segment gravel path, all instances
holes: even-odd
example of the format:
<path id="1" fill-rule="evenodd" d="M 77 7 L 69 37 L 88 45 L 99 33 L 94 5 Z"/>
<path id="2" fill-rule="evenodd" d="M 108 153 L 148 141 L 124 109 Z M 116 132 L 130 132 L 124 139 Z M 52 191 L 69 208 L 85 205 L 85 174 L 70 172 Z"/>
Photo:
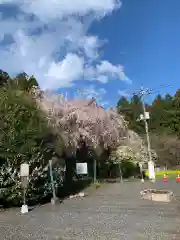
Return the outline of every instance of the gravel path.
<path id="1" fill-rule="evenodd" d="M 147 240 L 180 240 L 180 234 L 178 234 L 178 227 L 180 231 L 180 200 L 180 184 L 173 182 L 165 184 L 159 182 L 153 185 L 149 183 L 142 184 L 139 182 L 127 182 L 120 185 L 119 183 L 107 184 L 89 196 L 83 199 L 76 199 L 66 200 L 61 204 L 55 207 L 48 204 L 37 208 L 25 215 L 21 216 L 18 209 L 13 209 L 6 212 L 0 212 L 0 240 L 23 240 L 27 239 L 34 240 L 51 240 L 60 238 L 74 240 L 94 240 L 98 239 L 103 240 Z M 141 200 L 139 194 L 142 189 L 150 186 L 157 189 L 168 188 L 173 191 L 177 196 L 176 201 L 169 203 L 157 203 L 145 200 Z"/>

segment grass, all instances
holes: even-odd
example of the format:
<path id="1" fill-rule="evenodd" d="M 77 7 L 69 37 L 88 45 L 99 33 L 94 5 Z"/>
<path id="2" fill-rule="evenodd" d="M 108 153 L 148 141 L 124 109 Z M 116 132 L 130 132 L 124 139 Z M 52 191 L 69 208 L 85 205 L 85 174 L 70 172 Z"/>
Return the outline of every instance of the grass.
<path id="1" fill-rule="evenodd" d="M 163 179 L 163 178 L 165 174 L 167 178 L 170 179 L 176 179 L 179 173 L 180 176 L 180 170 L 167 170 L 165 171 L 160 171 L 156 173 L 156 178 L 159 179 Z M 148 171 L 146 171 L 145 174 L 148 178 Z"/>
<path id="2" fill-rule="evenodd" d="M 88 195 L 89 195 L 95 191 L 97 189 L 103 186 L 105 184 L 97 182 L 95 183 L 91 183 L 88 187 L 84 189 L 84 192 Z"/>
<path id="3" fill-rule="evenodd" d="M 97 188 L 101 187 L 102 184 L 98 182 L 94 184 L 93 184 L 96 189 L 99 189 Z"/>
<path id="4" fill-rule="evenodd" d="M 166 174 L 167 179 L 172 179 L 176 180 L 177 176 L 176 174 L 169 174 L 171 175 Z M 156 175 L 156 179 L 163 179 L 164 175 Z"/>

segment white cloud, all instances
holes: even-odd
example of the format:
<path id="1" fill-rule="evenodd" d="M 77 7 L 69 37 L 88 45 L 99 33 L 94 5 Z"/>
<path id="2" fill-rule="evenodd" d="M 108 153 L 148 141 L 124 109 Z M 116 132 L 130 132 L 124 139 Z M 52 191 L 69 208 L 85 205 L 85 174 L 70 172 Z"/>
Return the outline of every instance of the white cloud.
<path id="1" fill-rule="evenodd" d="M 93 67 L 91 66 L 86 68 L 85 75 L 85 77 L 92 79 L 90 80 L 95 80 L 99 81 L 103 83 L 107 83 L 110 80 L 114 78 L 114 79 L 118 79 L 122 81 L 126 81 L 127 83 L 131 83 L 131 80 L 125 75 L 124 71 L 124 67 L 120 65 L 114 65 L 112 64 L 108 61 L 101 61 L 100 63 Z"/>
<path id="2" fill-rule="evenodd" d="M 115 0 L 50 0 L 0 0 L 0 4 L 17 5 L 22 12 L 16 14 L 13 11 L 13 16 L 7 18 L 0 17 L 0 30 L 1 28 L 0 43 L 4 40 L 7 35 L 12 37 L 13 41 L 5 45 L 0 44 L 0 68 L 13 74 L 23 71 L 30 75 L 35 75 L 42 87 L 52 89 L 67 86 L 72 86 L 74 80 L 96 80 L 105 83 L 113 78 L 126 81 L 130 80 L 125 75 L 123 67 L 119 65 L 114 65 L 107 61 L 101 61 L 99 54 L 99 49 L 104 43 L 96 36 L 88 35 L 88 29 L 93 20 L 97 20 L 105 15 L 110 13 L 121 5 L 119 1 Z"/>
<path id="3" fill-rule="evenodd" d="M 121 96 L 126 97 L 130 97 L 131 94 L 129 93 L 125 90 L 118 90 L 118 94 Z"/>
<path id="4" fill-rule="evenodd" d="M 81 39 L 79 45 L 80 47 L 83 46 L 86 56 L 93 60 L 97 59 L 98 57 L 98 47 L 101 45 L 100 42 L 96 36 L 83 36 L 85 37 Z"/>
<path id="5" fill-rule="evenodd" d="M 103 88 L 97 88 L 93 85 L 88 86 L 90 87 L 78 89 L 78 91 L 76 93 L 75 97 L 81 99 L 90 99 L 95 98 L 98 104 L 103 105 L 108 104 L 108 103 L 103 101 L 104 95 L 108 92 Z"/>
<path id="6" fill-rule="evenodd" d="M 81 77 L 82 75 L 83 70 L 84 66 L 84 59 L 79 57 L 75 54 L 70 54 L 69 52 L 63 60 L 57 63 L 53 62 L 51 64 L 48 71 L 46 76 L 48 77 L 56 80 L 63 83 L 66 83 L 66 86 L 69 86 L 74 79 L 77 79 Z"/>
<path id="7" fill-rule="evenodd" d="M 96 80 L 103 83 L 107 83 L 108 81 L 108 76 L 104 75 L 101 75 L 97 76 Z"/>
<path id="8" fill-rule="evenodd" d="M 34 14 L 42 20 L 46 21 L 52 19 L 56 18 L 60 18 L 76 14 L 83 16 L 92 12 L 93 13 L 98 13 L 99 16 L 103 16 L 106 14 L 111 12 L 116 8 L 121 6 L 121 2 L 118 0 L 85 0 L 87 1 L 81 0 L 28 0 L 27 1 L 21 0 L 3 0 L 2 3 L 6 3 L 17 4 L 24 12 L 28 13 L 32 13 Z"/>
<path id="9" fill-rule="evenodd" d="M 97 66 L 97 72 L 100 74 L 107 74 L 104 76 L 111 74 L 113 78 L 114 77 L 115 77 L 123 81 L 127 81 L 130 82 L 131 80 L 125 75 L 124 71 L 124 67 L 121 65 L 114 65 L 107 61 L 103 61 L 98 65 Z"/>

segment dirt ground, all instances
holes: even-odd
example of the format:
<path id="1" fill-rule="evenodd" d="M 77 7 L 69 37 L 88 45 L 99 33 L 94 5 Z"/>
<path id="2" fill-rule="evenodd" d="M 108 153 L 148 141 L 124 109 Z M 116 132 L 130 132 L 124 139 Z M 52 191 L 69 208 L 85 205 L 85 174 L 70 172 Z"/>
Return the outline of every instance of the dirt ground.
<path id="1" fill-rule="evenodd" d="M 11 209 L 4 212 L 0 212 L 0 239 L 5 240 L 23 240 L 27 239 L 34 240 L 51 240 L 59 238 L 73 240 L 94 240 L 99 239 L 106 240 L 143 240 L 147 239 L 152 240 L 180 240 L 180 208 L 180 185 L 174 181 L 169 182 L 165 184 L 159 181 L 154 184 L 147 182 L 143 184 L 139 181 L 131 182 L 104 184 L 104 186 L 93 192 L 88 196 L 82 199 L 68 199 L 54 207 L 50 204 L 38 207 L 24 215 L 20 215 L 20 209 Z M 140 199 L 140 191 L 149 187 L 159 189 L 169 189 L 173 191 L 175 195 L 175 199 L 170 203 L 158 203 Z"/>

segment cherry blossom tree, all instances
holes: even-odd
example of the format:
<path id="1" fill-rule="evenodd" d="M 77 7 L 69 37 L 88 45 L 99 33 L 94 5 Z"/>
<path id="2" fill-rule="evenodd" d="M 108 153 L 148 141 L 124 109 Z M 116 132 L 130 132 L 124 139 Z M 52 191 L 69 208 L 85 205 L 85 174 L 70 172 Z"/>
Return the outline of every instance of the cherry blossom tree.
<path id="1" fill-rule="evenodd" d="M 59 133 L 65 145 L 66 149 L 73 151 L 77 149 L 81 141 L 83 141 L 89 146 L 96 148 L 102 146 L 105 148 L 110 147 L 115 148 L 127 135 L 127 125 L 123 117 L 118 114 L 114 109 L 110 109 L 106 111 L 103 107 L 98 105 L 95 99 L 89 100 L 75 100 L 77 99 L 67 100 L 62 94 L 57 94 L 50 92 L 44 92 L 34 89 L 33 92 L 39 106 L 46 114 L 51 125 L 54 126 L 54 130 Z"/>
<path id="2" fill-rule="evenodd" d="M 81 148 L 81 143 L 85 143 L 85 145 L 92 149 L 97 153 L 109 148 L 114 149 L 120 144 L 123 139 L 127 137 L 127 125 L 123 117 L 118 114 L 115 109 L 110 109 L 106 111 L 103 107 L 98 105 L 95 99 L 88 100 L 66 99 L 63 95 L 50 92 L 45 92 L 39 91 L 37 88 L 32 91 L 40 108 L 46 115 L 49 121 L 49 124 L 54 127 L 54 131 L 58 134 L 61 140 L 64 144 L 65 155 L 70 157 L 76 154 L 78 148 Z M 94 182 L 96 182 L 96 158 L 94 158 Z M 68 167 L 69 161 L 66 160 L 66 174 L 72 172 L 72 170 L 67 171 Z M 65 177 L 71 181 L 72 177 Z"/>

